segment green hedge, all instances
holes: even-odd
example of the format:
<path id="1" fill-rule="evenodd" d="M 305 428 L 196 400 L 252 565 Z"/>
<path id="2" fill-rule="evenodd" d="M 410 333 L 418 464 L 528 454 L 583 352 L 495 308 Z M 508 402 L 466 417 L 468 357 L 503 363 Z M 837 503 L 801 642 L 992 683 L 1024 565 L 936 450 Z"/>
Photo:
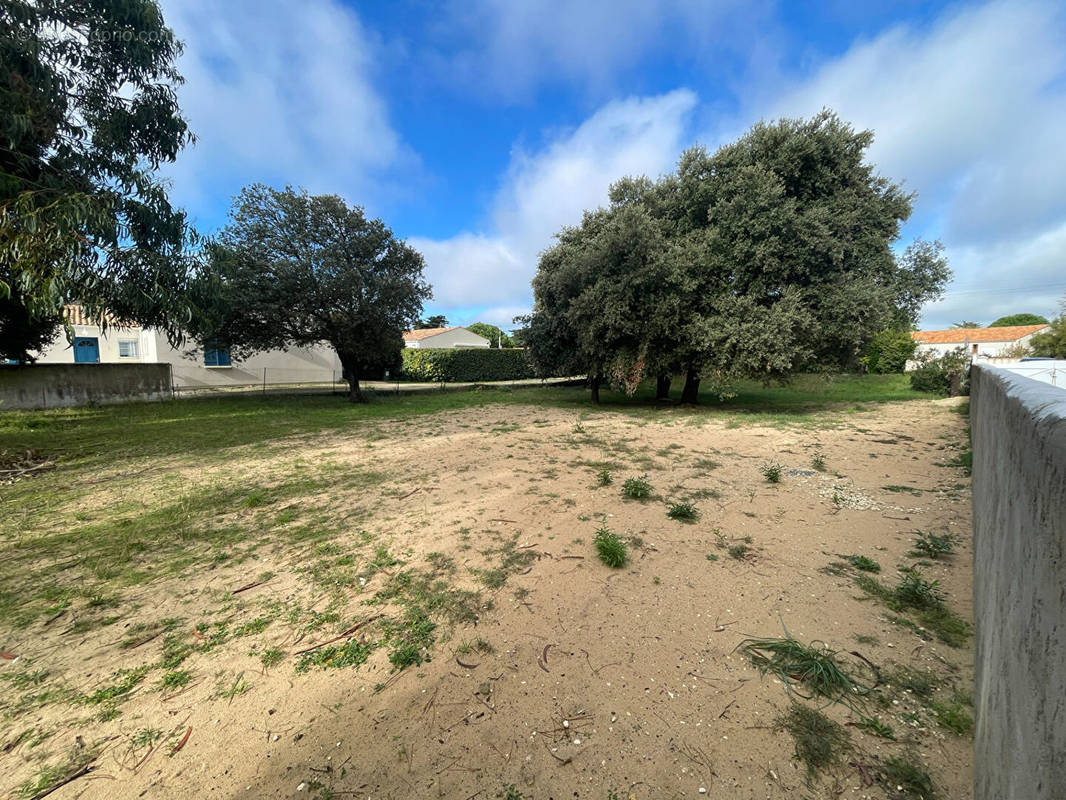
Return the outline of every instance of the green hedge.
<path id="1" fill-rule="evenodd" d="M 413 381 L 440 382 L 481 382 L 515 380 L 531 378 L 535 375 L 526 350 L 522 349 L 460 348 L 453 349 L 420 348 L 404 348 L 403 353 L 403 375 Z"/>

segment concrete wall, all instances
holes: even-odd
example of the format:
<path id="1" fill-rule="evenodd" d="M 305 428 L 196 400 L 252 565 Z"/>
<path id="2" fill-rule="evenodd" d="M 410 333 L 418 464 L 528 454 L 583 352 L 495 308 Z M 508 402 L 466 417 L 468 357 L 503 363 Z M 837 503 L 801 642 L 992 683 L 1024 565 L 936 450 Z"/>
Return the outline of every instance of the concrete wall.
<path id="1" fill-rule="evenodd" d="M 973 440 L 974 556 L 974 607 L 976 634 L 976 669 L 975 800 L 1061 800 L 1066 797 L 1066 391 L 995 367 L 975 365 L 972 371 L 971 418 Z"/>
<path id="2" fill-rule="evenodd" d="M 169 364 L 36 364 L 28 366 L 0 366 L 0 411 L 19 409 L 35 409 L 157 400 L 172 396 Z"/>

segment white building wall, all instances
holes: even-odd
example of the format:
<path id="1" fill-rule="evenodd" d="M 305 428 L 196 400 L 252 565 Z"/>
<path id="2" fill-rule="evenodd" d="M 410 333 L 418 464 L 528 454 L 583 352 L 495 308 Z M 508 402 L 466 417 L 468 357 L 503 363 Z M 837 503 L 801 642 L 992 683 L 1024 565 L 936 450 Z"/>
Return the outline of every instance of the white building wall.
<path id="1" fill-rule="evenodd" d="M 454 328 L 433 336 L 418 340 L 405 342 L 405 346 L 409 348 L 441 349 L 456 348 L 487 348 L 491 346 L 488 339 L 464 328 Z"/>
<path id="2" fill-rule="evenodd" d="M 969 355 L 981 358 L 993 358 L 1000 357 L 1009 349 L 1013 349 L 1019 345 L 1028 346 L 1034 334 L 1029 334 L 1015 340 L 995 342 L 983 342 L 973 343 L 969 342 L 928 344 L 920 343 L 916 351 L 916 356 L 927 352 L 937 358 L 962 347 Z"/>
<path id="3" fill-rule="evenodd" d="M 127 328 L 109 327 L 105 333 L 96 325 L 73 325 L 74 336 L 80 338 L 97 338 L 99 354 L 99 363 L 155 363 L 157 359 L 154 333 L 150 330 L 137 327 Z M 72 343 L 61 333 L 55 342 L 40 355 L 36 362 L 40 363 L 75 363 Z M 119 355 L 119 341 L 130 341 L 136 343 L 136 356 L 123 357 Z"/>

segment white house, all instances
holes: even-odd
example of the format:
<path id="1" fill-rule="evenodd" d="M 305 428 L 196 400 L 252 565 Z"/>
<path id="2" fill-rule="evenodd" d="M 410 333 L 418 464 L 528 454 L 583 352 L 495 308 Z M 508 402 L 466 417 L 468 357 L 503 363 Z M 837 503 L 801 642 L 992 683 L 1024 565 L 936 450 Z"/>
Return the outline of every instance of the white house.
<path id="1" fill-rule="evenodd" d="M 450 327 L 422 329 L 404 332 L 403 336 L 406 348 L 488 348 L 491 344 L 488 339 L 462 327 L 454 326 Z"/>
<path id="2" fill-rule="evenodd" d="M 956 328 L 945 330 L 912 332 L 911 337 L 919 343 L 915 355 L 928 354 L 938 357 L 961 347 L 974 358 L 992 358 L 1007 355 L 1028 345 L 1033 335 L 1048 328 L 1047 324 L 981 328 Z"/>
<path id="3" fill-rule="evenodd" d="M 154 329 L 125 324 L 109 318 L 106 332 L 86 317 L 79 306 L 66 306 L 63 314 L 75 333 L 72 343 L 62 336 L 37 359 L 39 363 L 171 363 L 173 384 L 178 389 L 287 383 L 324 383 L 342 380 L 342 368 L 336 352 L 328 345 L 261 352 L 239 362 L 232 361 L 228 347 L 205 347 L 199 351 L 191 341 L 186 347 L 172 347 L 165 334 Z"/>

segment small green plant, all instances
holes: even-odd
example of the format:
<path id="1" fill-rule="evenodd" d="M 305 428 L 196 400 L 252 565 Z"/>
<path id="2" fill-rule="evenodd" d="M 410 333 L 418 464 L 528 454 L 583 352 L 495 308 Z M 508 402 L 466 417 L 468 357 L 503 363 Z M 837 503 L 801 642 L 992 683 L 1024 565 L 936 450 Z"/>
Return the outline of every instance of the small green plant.
<path id="1" fill-rule="evenodd" d="M 880 572 L 881 568 L 880 564 L 875 560 L 865 556 L 859 555 L 850 555 L 846 557 L 848 562 L 857 569 L 867 572 L 876 573 Z"/>
<path id="2" fill-rule="evenodd" d="M 594 543 L 598 556 L 603 563 L 612 568 L 621 568 L 627 563 L 627 545 L 623 539 L 609 530 L 605 527 L 601 527 L 596 533 Z"/>
<path id="3" fill-rule="evenodd" d="M 859 729 L 884 739 L 895 740 L 895 735 L 891 726 L 874 717 L 863 717 L 856 725 Z"/>
<path id="4" fill-rule="evenodd" d="M 502 798 L 502 800 L 523 800 L 523 795 L 518 790 L 514 784 L 509 784 L 502 787 L 496 794 L 496 798 Z"/>
<path id="5" fill-rule="evenodd" d="M 745 560 L 751 549 L 747 543 L 741 542 L 728 547 L 727 553 L 730 557 L 736 560 Z"/>
<path id="6" fill-rule="evenodd" d="M 709 553 L 704 556 L 709 561 L 714 562 L 719 560 L 718 555 L 713 553 Z"/>
<path id="7" fill-rule="evenodd" d="M 919 697 L 929 697 L 938 685 L 932 674 L 909 667 L 904 666 L 884 675 L 885 681 L 889 684 L 905 691 L 910 692 Z"/>
<path id="8" fill-rule="evenodd" d="M 601 487 L 610 486 L 613 482 L 613 477 L 611 471 L 608 469 L 604 468 L 597 473 L 597 485 Z"/>
<path id="9" fill-rule="evenodd" d="M 742 641 L 737 647 L 761 673 L 773 672 L 784 682 L 790 693 L 796 691 L 795 684 L 801 684 L 817 696 L 861 710 L 872 689 L 845 671 L 838 658 L 838 651 L 831 649 L 824 642 L 813 641 L 809 644 L 805 644 L 789 636 L 782 638 L 749 638 Z"/>
<path id="10" fill-rule="evenodd" d="M 811 460 L 811 467 L 818 472 L 826 472 L 826 463 L 824 455 L 820 452 L 816 452 Z"/>
<path id="11" fill-rule="evenodd" d="M 357 667 L 365 663 L 376 646 L 355 640 L 351 640 L 342 645 L 319 648 L 301 656 L 297 663 L 295 668 L 297 672 L 305 672 L 312 667 L 331 668 Z"/>
<path id="12" fill-rule="evenodd" d="M 935 559 L 954 553 L 956 540 L 955 534 L 949 533 L 939 535 L 918 530 L 913 543 L 912 556 L 923 556 Z"/>
<path id="13" fill-rule="evenodd" d="M 908 754 L 901 756 L 892 756 L 886 759 L 881 768 L 879 777 L 891 796 L 903 800 L 936 800 L 937 794 L 931 778 L 926 770 L 917 761 L 916 756 Z"/>
<path id="14" fill-rule="evenodd" d="M 165 673 L 159 681 L 159 688 L 164 691 L 171 691 L 182 688 L 188 685 L 191 679 L 191 674 L 186 670 L 172 670 Z"/>
<path id="15" fill-rule="evenodd" d="M 776 462 L 770 462 L 760 466 L 760 471 L 767 482 L 774 484 L 778 484 L 781 480 L 783 469 L 782 465 Z"/>
<path id="16" fill-rule="evenodd" d="M 265 649 L 260 655 L 260 660 L 264 668 L 270 668 L 280 663 L 284 657 L 283 651 L 276 647 Z"/>
<path id="17" fill-rule="evenodd" d="M 796 756 L 806 765 L 808 784 L 822 770 L 841 761 L 845 753 L 851 749 L 850 737 L 844 728 L 821 712 L 801 704 L 794 704 L 788 713 L 778 718 L 776 722 L 778 728 L 786 730 L 792 735 L 795 743 Z"/>
<path id="18" fill-rule="evenodd" d="M 927 581 L 917 569 L 907 569 L 902 572 L 902 576 L 900 581 L 893 591 L 893 595 L 902 605 L 919 609 L 926 609 L 938 607 L 943 604 L 944 596 L 937 580 Z"/>
<path id="19" fill-rule="evenodd" d="M 684 522 L 695 522 L 699 517 L 699 512 L 695 505 L 689 502 L 680 502 L 671 504 L 666 515 L 671 519 Z"/>
<path id="20" fill-rule="evenodd" d="M 934 702 L 930 704 L 930 708 L 936 717 L 938 724 L 958 736 L 965 736 L 973 733 L 974 721 L 958 697 L 953 697 L 948 703 Z"/>
<path id="21" fill-rule="evenodd" d="M 623 496 L 629 499 L 638 500 L 647 500 L 651 495 L 652 491 L 652 487 L 645 474 L 639 477 L 626 479 L 623 485 L 622 492 Z"/>

